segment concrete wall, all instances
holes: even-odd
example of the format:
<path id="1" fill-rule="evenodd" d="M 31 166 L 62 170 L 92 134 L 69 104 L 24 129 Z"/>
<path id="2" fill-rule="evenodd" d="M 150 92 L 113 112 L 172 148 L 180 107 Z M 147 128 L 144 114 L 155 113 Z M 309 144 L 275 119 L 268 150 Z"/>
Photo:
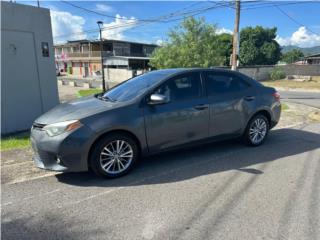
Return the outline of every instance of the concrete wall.
<path id="1" fill-rule="evenodd" d="M 1 134 L 5 134 L 18 131 L 29 129 L 36 118 L 59 103 L 54 58 L 54 54 L 50 16 L 49 10 L 25 5 L 7 2 L 1 2 L 1 101 L 2 108 L 1 111 Z M 43 43 L 48 43 L 49 51 L 49 56 L 43 56 Z"/>
<path id="2" fill-rule="evenodd" d="M 259 81 L 265 80 L 269 79 L 270 74 L 274 68 L 274 67 L 278 67 L 282 69 L 288 77 L 288 75 L 294 75 L 315 76 L 320 76 L 320 65 L 295 65 L 290 65 L 270 66 L 258 66 L 244 67 L 240 67 L 238 68 L 239 72 L 240 72 L 249 76 Z"/>
<path id="3" fill-rule="evenodd" d="M 258 66 L 256 67 L 240 67 L 239 66 L 238 71 L 255 79 L 259 81 L 261 80 L 265 80 L 269 78 L 270 74 L 270 73 L 274 67 L 275 66 Z"/>
<path id="4" fill-rule="evenodd" d="M 106 81 L 111 82 L 119 83 L 133 77 L 133 71 L 131 70 L 123 69 L 107 68 L 106 68 L 104 69 L 105 73 L 105 77 Z"/>
<path id="5" fill-rule="evenodd" d="M 260 66 L 240 67 L 238 68 L 239 72 L 247 75 L 259 81 L 266 80 L 270 78 L 270 74 L 275 67 L 279 67 L 284 71 L 287 76 L 292 75 L 316 76 L 320 76 L 320 65 L 287 65 L 275 66 L 272 65 L 268 66 Z M 106 81 L 118 83 L 133 77 L 133 71 L 125 69 L 116 69 L 110 68 L 105 70 Z M 141 71 L 137 71 L 138 75 L 142 73 Z"/>
<path id="6" fill-rule="evenodd" d="M 313 76 L 320 76 L 320 65 L 283 65 L 285 66 L 281 66 L 281 67 L 287 75 L 296 75 Z"/>

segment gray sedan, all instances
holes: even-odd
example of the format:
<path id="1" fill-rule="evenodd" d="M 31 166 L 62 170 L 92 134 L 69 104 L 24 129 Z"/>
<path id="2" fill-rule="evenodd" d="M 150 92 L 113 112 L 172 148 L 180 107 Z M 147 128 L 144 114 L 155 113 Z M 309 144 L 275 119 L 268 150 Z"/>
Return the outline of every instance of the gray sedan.
<path id="1" fill-rule="evenodd" d="M 129 172 L 140 157 L 194 144 L 240 137 L 249 145 L 258 146 L 264 142 L 270 129 L 278 123 L 281 111 L 280 98 L 279 93 L 273 88 L 265 87 L 258 82 L 240 73 L 217 69 L 168 69 L 150 72 L 128 80 L 103 93 L 59 105 L 37 119 L 32 126 L 31 135 L 31 140 L 35 155 L 35 162 L 38 167 L 45 169 L 59 171 L 84 171 L 91 169 L 98 175 L 108 177 L 118 177 Z"/>

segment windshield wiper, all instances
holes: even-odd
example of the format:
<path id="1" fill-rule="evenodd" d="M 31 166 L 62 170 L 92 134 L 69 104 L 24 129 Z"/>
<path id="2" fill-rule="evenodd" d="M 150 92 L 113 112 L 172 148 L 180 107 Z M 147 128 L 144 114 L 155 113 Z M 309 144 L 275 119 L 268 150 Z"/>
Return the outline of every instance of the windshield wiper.
<path id="1" fill-rule="evenodd" d="M 107 96 L 99 95 L 98 94 L 97 98 L 104 101 L 109 101 L 113 102 L 116 101 Z"/>

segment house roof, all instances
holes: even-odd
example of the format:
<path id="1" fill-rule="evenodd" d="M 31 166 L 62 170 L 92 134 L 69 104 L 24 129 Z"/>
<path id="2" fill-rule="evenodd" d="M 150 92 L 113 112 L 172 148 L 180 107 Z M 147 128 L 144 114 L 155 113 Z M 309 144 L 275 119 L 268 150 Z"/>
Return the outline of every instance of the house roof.
<path id="1" fill-rule="evenodd" d="M 319 58 L 320 60 L 320 53 L 315 54 L 311 55 L 305 57 L 305 59 L 318 59 Z"/>

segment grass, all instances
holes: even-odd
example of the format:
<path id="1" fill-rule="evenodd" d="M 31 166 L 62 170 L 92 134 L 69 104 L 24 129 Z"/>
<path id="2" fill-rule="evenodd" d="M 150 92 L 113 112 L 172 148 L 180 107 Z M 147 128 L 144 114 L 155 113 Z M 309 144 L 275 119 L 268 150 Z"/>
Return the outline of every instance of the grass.
<path id="1" fill-rule="evenodd" d="M 103 92 L 102 91 L 101 89 L 89 89 L 85 90 L 79 90 L 77 94 L 78 97 L 82 97 L 92 95 L 99 93 Z"/>
<path id="2" fill-rule="evenodd" d="M 23 134 L 15 135 L 7 137 L 1 138 L 0 150 L 2 151 L 16 149 L 24 148 L 29 147 L 31 146 L 29 134 L 25 133 Z"/>
<path id="3" fill-rule="evenodd" d="M 320 90 L 320 76 L 316 77 L 312 77 L 312 80 L 310 81 L 298 82 L 300 81 L 286 80 L 285 79 L 279 80 L 274 80 L 276 81 L 271 80 L 260 82 L 263 84 L 270 87 L 279 87 L 287 89 L 301 89 L 316 90 Z"/>
<path id="4" fill-rule="evenodd" d="M 284 111 L 288 110 L 289 108 L 289 106 L 287 104 L 283 103 L 281 103 L 281 110 Z"/>

